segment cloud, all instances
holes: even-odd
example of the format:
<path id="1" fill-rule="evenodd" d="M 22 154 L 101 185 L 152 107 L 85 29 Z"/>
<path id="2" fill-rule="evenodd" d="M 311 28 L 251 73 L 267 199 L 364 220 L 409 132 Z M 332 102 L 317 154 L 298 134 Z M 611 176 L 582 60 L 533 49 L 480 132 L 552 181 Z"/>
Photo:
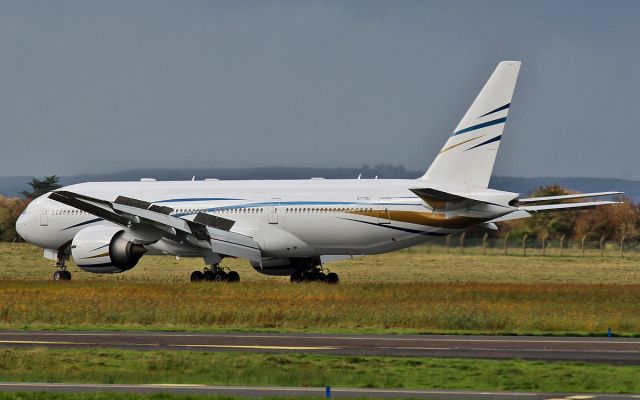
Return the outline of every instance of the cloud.
<path id="1" fill-rule="evenodd" d="M 599 2 L 539 2 L 528 4 L 507 1 L 465 2 L 229 2 L 165 1 L 112 2 L 70 1 L 51 3 L 21 1 L 0 5 L 0 43 L 1 175 L 71 174 L 151 167 L 175 168 L 264 166 L 354 166 L 379 163 L 402 164 L 411 169 L 425 169 L 495 66 L 501 59 L 521 59 L 524 63 L 496 169 L 497 174 L 525 176 L 619 176 L 640 178 L 632 167 L 639 142 L 633 118 L 640 86 L 640 54 L 637 49 L 639 6 L 634 2 L 618 2 L 615 7 Z"/>

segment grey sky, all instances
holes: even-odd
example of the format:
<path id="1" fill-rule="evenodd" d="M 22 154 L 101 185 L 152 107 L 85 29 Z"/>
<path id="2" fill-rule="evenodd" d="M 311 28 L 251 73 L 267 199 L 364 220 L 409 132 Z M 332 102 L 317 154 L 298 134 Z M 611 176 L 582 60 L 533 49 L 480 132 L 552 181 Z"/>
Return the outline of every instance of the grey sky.
<path id="1" fill-rule="evenodd" d="M 117 171 L 130 168 L 188 168 L 264 166 L 355 166 L 380 163 L 401 164 L 412 170 L 425 170 L 500 59 L 516 59 L 524 62 L 495 171 L 500 176 L 589 176 L 640 179 L 638 156 L 640 136 L 636 120 L 640 107 L 640 2 L 636 1 L 439 1 L 337 2 L 269 1 L 19 1 L 0 1 L 0 175 L 35 175 Z"/>

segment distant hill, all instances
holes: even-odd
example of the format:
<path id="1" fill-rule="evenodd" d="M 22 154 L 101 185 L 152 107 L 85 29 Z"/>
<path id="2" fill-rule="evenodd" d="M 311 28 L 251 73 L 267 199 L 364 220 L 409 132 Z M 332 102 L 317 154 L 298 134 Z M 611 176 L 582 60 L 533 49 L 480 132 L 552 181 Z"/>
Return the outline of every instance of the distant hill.
<path id="1" fill-rule="evenodd" d="M 364 179 L 377 177 L 384 179 L 406 178 L 411 179 L 419 177 L 423 172 L 406 170 L 403 166 L 378 165 L 373 167 L 365 166 L 358 168 L 307 168 L 285 167 L 267 167 L 236 169 L 199 169 L 187 170 L 145 169 L 129 170 L 108 174 L 87 174 L 63 177 L 60 182 L 64 185 L 90 181 L 130 181 L 142 178 L 154 178 L 158 180 L 191 180 L 194 175 L 197 180 L 208 178 L 217 178 L 223 180 L 246 179 L 307 179 L 313 177 L 321 177 L 329 179 L 346 178 L 356 178 L 360 173 Z M 640 201 L 640 181 L 606 178 L 560 177 L 548 177 L 526 178 L 493 176 L 491 182 L 490 187 L 497 189 L 526 194 L 540 186 L 554 184 L 582 192 L 611 191 L 622 191 L 639 203 Z M 27 183 L 32 176 L 15 176 L 13 177 L 0 177 L 0 194 L 7 196 L 17 196 L 20 191 L 28 188 Z"/>

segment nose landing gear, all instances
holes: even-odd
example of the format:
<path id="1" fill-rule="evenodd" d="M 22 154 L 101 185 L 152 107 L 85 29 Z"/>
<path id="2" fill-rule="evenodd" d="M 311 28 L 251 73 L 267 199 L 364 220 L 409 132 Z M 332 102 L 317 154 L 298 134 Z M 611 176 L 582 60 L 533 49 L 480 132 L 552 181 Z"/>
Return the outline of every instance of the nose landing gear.
<path id="1" fill-rule="evenodd" d="M 60 257 L 59 255 L 57 263 L 56 261 L 56 267 L 60 269 L 54 272 L 53 277 L 53 281 L 71 280 L 71 274 L 66 268 L 65 262 L 65 258 L 64 256 Z"/>
<path id="2" fill-rule="evenodd" d="M 55 272 L 54 271 L 53 278 L 56 281 L 67 280 L 71 280 L 71 274 L 69 271 L 65 270 L 59 270 Z"/>
<path id="3" fill-rule="evenodd" d="M 205 267 L 203 271 L 193 271 L 190 278 L 191 282 L 207 281 L 214 282 L 240 282 L 240 276 L 238 272 L 231 270 L 227 268 L 220 267 L 219 264 L 215 264 L 210 267 Z"/>

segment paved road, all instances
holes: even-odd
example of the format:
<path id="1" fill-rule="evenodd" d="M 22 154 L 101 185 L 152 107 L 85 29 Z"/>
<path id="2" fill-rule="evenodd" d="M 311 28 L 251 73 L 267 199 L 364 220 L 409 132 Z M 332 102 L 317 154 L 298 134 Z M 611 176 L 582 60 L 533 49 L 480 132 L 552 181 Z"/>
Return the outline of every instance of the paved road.
<path id="1" fill-rule="evenodd" d="M 35 391 L 58 392 L 110 392 L 143 393 L 202 394 L 211 394 L 253 397 L 288 397 L 292 398 L 309 397 L 325 397 L 325 388 L 271 387 L 223 386 L 189 385 L 145 385 L 123 384 L 71 384 L 49 383 L 0 383 L 0 391 Z M 462 391 L 431 390 L 383 389 L 355 388 L 331 388 L 331 398 L 348 398 L 357 397 L 380 398 L 424 398 L 438 400 L 494 400 L 498 399 L 565 400 L 607 400 L 640 399 L 640 395 L 594 394 L 518 392 L 484 392 Z"/>
<path id="2" fill-rule="evenodd" d="M 108 347 L 141 350 L 159 350 L 234 351 L 280 353 L 290 352 L 341 355 L 453 357 L 500 359 L 515 358 L 555 361 L 566 360 L 628 364 L 640 364 L 640 338 L 605 338 L 494 336 L 417 335 L 345 335 L 299 334 L 198 333 L 180 332 L 82 332 L 60 331 L 0 331 L 0 346 L 43 346 L 55 348 L 73 347 L 78 348 Z"/>

